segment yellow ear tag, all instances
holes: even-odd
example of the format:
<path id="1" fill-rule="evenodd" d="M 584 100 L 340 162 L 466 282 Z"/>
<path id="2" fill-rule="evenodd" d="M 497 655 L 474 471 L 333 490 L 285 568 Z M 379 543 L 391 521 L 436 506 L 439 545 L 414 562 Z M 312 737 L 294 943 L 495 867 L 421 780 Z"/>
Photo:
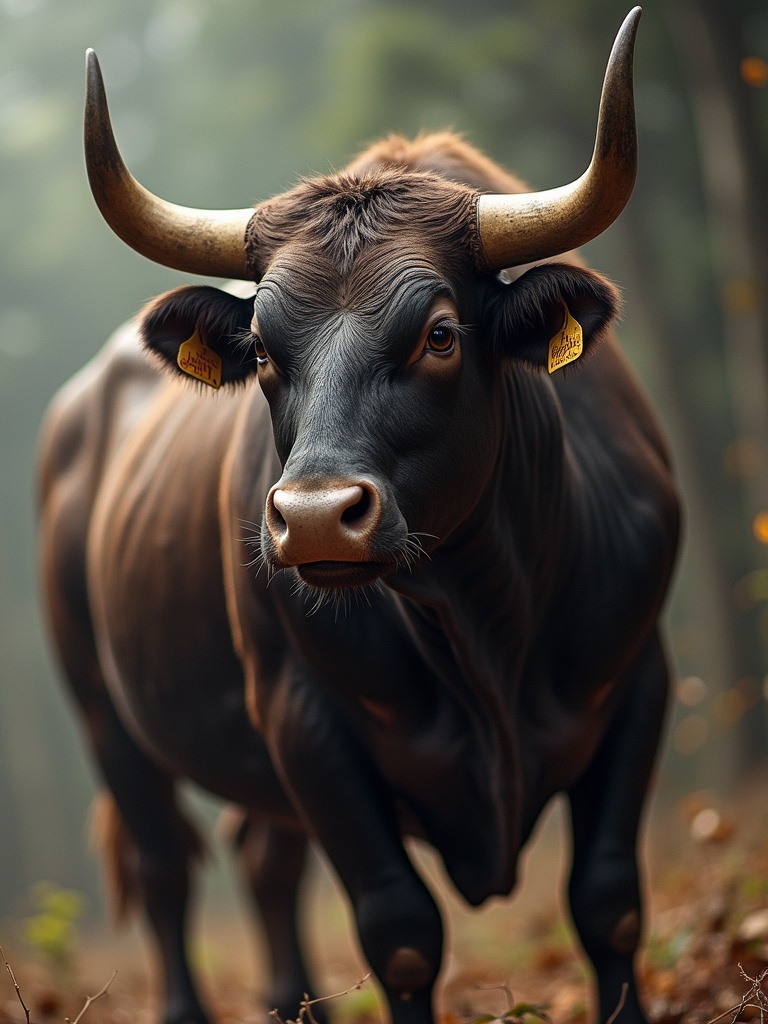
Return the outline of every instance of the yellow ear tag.
<path id="1" fill-rule="evenodd" d="M 220 356 L 212 349 L 204 344 L 196 328 L 192 336 L 180 346 L 177 356 L 177 365 L 185 373 L 216 389 L 220 389 L 221 381 L 222 360 Z"/>
<path id="2" fill-rule="evenodd" d="M 548 361 L 548 370 L 550 374 L 579 358 L 583 351 L 583 334 L 581 325 L 573 318 L 564 302 L 565 318 L 562 328 L 549 342 Z"/>

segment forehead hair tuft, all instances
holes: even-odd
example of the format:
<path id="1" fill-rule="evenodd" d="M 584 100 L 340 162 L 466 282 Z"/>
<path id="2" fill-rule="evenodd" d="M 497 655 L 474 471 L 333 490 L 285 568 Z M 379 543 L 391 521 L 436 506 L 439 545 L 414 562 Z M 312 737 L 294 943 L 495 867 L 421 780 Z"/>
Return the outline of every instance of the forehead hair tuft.
<path id="1" fill-rule="evenodd" d="M 471 259 L 476 240 L 475 215 L 476 192 L 464 185 L 443 179 L 436 174 L 382 166 L 360 176 L 346 172 L 307 180 L 288 192 L 262 204 L 257 208 L 246 232 L 247 253 L 256 281 L 261 277 L 277 251 L 284 246 L 297 245 L 303 250 L 318 251 L 333 263 L 341 274 L 346 274 L 363 249 L 383 242 L 402 241 L 411 248 L 427 248 L 433 256 L 437 252 L 449 272 L 452 265 Z"/>

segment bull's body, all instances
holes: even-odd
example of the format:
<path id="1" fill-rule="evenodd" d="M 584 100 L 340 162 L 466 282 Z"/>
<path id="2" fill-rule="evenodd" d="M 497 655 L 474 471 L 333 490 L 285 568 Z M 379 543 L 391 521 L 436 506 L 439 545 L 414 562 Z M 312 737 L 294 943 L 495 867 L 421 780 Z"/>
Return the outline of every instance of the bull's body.
<path id="1" fill-rule="evenodd" d="M 514 193 L 518 184 L 454 139 L 442 138 L 426 159 L 429 144 L 379 146 L 343 176 L 301 186 L 255 218 L 258 331 L 250 366 L 236 347 L 254 304 L 204 288 L 161 296 L 142 317 L 141 338 L 161 358 L 173 361 L 180 342 L 199 329 L 224 356 L 224 376 L 246 382 L 215 396 L 154 370 L 139 352 L 136 327 L 128 327 L 58 396 L 45 427 L 42 468 L 42 542 L 45 589 L 57 644 L 119 814 L 109 846 L 124 896 L 129 882 L 122 825 L 138 851 L 138 883 L 165 962 L 169 1020 L 202 1019 L 182 949 L 190 835 L 173 802 L 173 780 L 184 776 L 246 809 L 250 823 L 243 833 L 252 886 L 265 917 L 277 976 L 274 999 L 290 1014 L 307 983 L 291 920 L 306 831 L 320 841 L 350 894 L 364 950 L 384 986 L 397 1022 L 426 1022 L 442 942 L 438 912 L 401 846 L 403 832 L 422 834 L 436 847 L 458 889 L 472 904 L 513 888 L 518 853 L 551 795 L 567 792 L 575 826 L 571 905 L 579 934 L 598 971 L 602 1018 L 612 1011 L 627 981 L 627 1024 L 642 1022 L 631 966 L 641 923 L 635 852 L 637 825 L 663 714 L 667 678 L 656 622 L 673 563 L 678 527 L 676 494 L 663 441 L 650 409 L 606 328 L 616 306 L 611 287 L 573 260 L 510 274 L 510 285 L 476 272 L 462 232 L 447 241 L 442 201 L 459 217 L 466 194 L 447 180 Z M 561 321 L 563 301 L 583 320 L 590 354 L 575 370 L 550 376 L 531 366 Z M 351 598 L 350 587 L 377 583 Z"/>
<path id="2" fill-rule="evenodd" d="M 260 671 L 278 677 L 288 662 L 303 662 L 327 700 L 373 757 L 389 787 L 422 819 L 421 825 L 444 856 L 466 898 L 474 903 L 512 888 L 517 852 L 546 801 L 580 778 L 618 705 L 633 697 L 623 680 L 652 631 L 675 545 L 670 528 L 669 468 L 657 427 L 613 342 L 607 340 L 579 371 L 554 383 L 530 370 L 509 375 L 510 413 L 524 430 L 494 475 L 492 517 L 446 555 L 437 551 L 416 576 L 401 571 L 397 587 L 416 599 L 402 601 L 387 587 L 340 610 L 334 603 L 317 611 L 291 578 L 258 573 L 248 548 L 271 484 L 280 476 L 266 401 L 256 386 L 212 397 L 149 368 L 131 328 L 124 330 L 63 392 L 48 419 L 44 491 L 54 521 L 45 527 L 46 554 L 67 583 L 62 602 L 83 621 L 61 628 L 60 643 L 82 650 L 83 630 L 94 623 L 98 658 L 111 696 L 132 732 L 170 772 L 258 812 L 289 807 L 275 780 L 264 795 L 266 752 L 247 715 L 244 670 L 232 641 L 233 631 L 268 664 Z M 228 619 L 225 594 L 245 585 L 259 612 L 250 620 Z M 249 695 L 256 703 L 263 681 L 252 679 Z M 536 423 L 535 446 L 528 431 Z"/>

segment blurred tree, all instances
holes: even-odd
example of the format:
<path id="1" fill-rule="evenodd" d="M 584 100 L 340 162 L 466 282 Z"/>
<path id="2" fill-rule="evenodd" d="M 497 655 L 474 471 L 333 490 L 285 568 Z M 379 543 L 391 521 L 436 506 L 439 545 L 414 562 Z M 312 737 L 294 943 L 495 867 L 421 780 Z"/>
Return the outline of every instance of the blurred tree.
<path id="1" fill-rule="evenodd" d="M 765 563 L 765 550 L 750 527 L 758 514 L 768 509 L 768 252 L 768 205 L 766 198 L 768 163 L 761 139 L 759 110 L 754 102 L 752 86 L 768 83 L 768 72 L 760 79 L 758 58 L 757 80 L 749 81 L 745 35 L 756 14 L 766 13 L 750 0 L 726 5 L 717 0 L 673 0 L 665 9 L 693 113 L 700 163 L 700 176 L 708 228 L 710 262 L 707 277 L 711 281 L 718 335 L 721 341 L 731 401 L 734 436 L 723 455 L 732 477 L 736 477 L 738 513 L 720 526 L 718 549 L 729 553 L 731 591 L 725 618 L 730 622 L 734 667 L 730 680 L 761 680 L 766 668 L 766 646 L 746 603 L 738 600 L 737 580 Z M 766 756 L 766 721 L 764 713 L 744 715 L 737 747 L 742 768 Z"/>

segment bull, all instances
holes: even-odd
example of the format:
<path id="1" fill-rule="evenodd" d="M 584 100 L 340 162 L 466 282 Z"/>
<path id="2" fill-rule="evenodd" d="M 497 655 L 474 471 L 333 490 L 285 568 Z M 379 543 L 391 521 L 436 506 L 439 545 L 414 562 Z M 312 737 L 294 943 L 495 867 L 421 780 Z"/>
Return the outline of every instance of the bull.
<path id="1" fill-rule="evenodd" d="M 592 162 L 583 176 L 568 186 L 534 194 L 453 134 L 389 139 L 367 150 L 341 172 L 310 180 L 247 211 L 197 211 L 154 197 L 131 176 L 115 147 L 97 58 L 89 52 L 85 136 L 90 187 L 109 226 L 142 255 L 184 271 L 252 282 L 247 298 L 208 286 L 184 286 L 154 299 L 54 400 L 43 429 L 40 466 L 42 583 L 51 630 L 107 791 L 100 826 L 116 903 L 142 905 L 157 942 L 165 983 L 165 1024 L 203 1024 L 206 1020 L 184 949 L 185 918 L 198 839 L 176 802 L 177 781 L 186 778 L 244 809 L 238 837 L 252 891 L 265 923 L 274 976 L 269 1000 L 283 1015 L 294 1014 L 309 983 L 296 931 L 297 896 L 309 836 L 322 847 L 349 895 L 362 948 L 383 989 L 394 1024 L 429 1024 L 443 941 L 440 912 L 403 846 L 403 836 L 418 835 L 433 845 L 458 891 L 473 906 L 514 888 L 518 855 L 550 797 L 566 794 L 574 839 L 568 898 L 575 927 L 596 975 L 597 1015 L 604 1022 L 626 991 L 622 1021 L 645 1024 L 633 968 L 642 928 L 636 851 L 638 826 L 664 713 L 668 676 L 658 621 L 678 538 L 678 498 L 663 435 L 612 334 L 618 292 L 572 252 L 615 220 L 633 188 L 636 158 L 631 65 L 639 7 L 620 29 L 606 72 Z"/>

